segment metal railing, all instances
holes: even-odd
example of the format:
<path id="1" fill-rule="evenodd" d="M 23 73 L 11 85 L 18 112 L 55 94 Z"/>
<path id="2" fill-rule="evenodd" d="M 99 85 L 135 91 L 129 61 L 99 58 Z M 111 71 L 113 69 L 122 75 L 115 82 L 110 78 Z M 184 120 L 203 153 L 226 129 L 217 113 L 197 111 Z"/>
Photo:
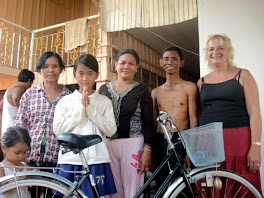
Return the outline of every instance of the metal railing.
<path id="1" fill-rule="evenodd" d="M 0 66 L 9 66 L 15 68 L 23 69 L 26 68 L 34 72 L 38 59 L 43 52 L 48 51 L 54 51 L 58 53 L 62 58 L 66 66 L 72 65 L 77 57 L 81 54 L 89 53 L 96 56 L 97 47 L 97 43 L 99 36 L 98 21 L 99 15 L 88 16 L 86 20 L 96 20 L 93 25 L 89 25 L 89 34 L 87 46 L 85 49 L 79 47 L 72 50 L 66 53 L 64 48 L 65 36 L 65 23 L 62 23 L 39 29 L 35 30 L 30 30 L 26 28 L 4 19 L 0 17 Z"/>
<path id="2" fill-rule="evenodd" d="M 14 23 L 8 21 L 2 18 L 0 18 L 0 65 L 9 66 L 11 66 L 15 68 L 27 68 L 29 53 L 29 37 L 32 31 L 25 28 Z"/>

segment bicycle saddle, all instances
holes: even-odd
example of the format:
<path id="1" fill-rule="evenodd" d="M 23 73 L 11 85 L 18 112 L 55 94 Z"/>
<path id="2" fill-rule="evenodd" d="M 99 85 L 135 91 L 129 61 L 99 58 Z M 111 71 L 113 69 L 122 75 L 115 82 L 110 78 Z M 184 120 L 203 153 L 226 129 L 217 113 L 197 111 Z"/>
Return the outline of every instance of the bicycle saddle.
<path id="1" fill-rule="evenodd" d="M 57 138 L 59 144 L 64 147 L 71 150 L 82 150 L 89 147 L 101 142 L 102 142 L 102 138 L 98 135 L 80 135 L 69 133 L 62 133 L 64 134 L 60 134 Z"/>

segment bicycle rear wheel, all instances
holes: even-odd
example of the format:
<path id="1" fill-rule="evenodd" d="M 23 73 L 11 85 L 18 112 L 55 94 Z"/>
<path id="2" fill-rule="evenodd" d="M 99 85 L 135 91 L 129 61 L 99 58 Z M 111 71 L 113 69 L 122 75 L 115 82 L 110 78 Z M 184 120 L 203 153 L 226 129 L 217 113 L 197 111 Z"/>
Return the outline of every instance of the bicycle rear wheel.
<path id="1" fill-rule="evenodd" d="M 213 169 L 211 170 L 204 170 L 200 172 L 193 174 L 189 180 L 194 191 L 195 197 L 208 198 L 216 197 L 222 198 L 226 197 L 231 198 L 237 197 L 238 198 L 252 197 L 261 198 L 262 196 L 258 190 L 252 183 L 242 176 L 234 172 L 226 170 L 217 170 Z M 186 185 L 182 178 L 177 180 L 176 180 L 166 192 L 163 196 L 167 198 L 184 197 L 190 197 L 186 189 Z"/>
<path id="2" fill-rule="evenodd" d="M 27 178 L 21 179 L 0 185 L 0 194 L 8 193 L 12 193 L 17 192 L 15 193 L 19 198 L 23 198 L 30 197 L 27 193 L 30 193 L 27 188 L 30 187 L 44 187 L 44 189 L 41 193 L 41 198 L 54 197 L 57 192 L 62 193 L 60 194 L 64 195 L 69 191 L 68 187 L 62 184 L 50 179 L 39 177 L 41 178 Z M 50 188 L 50 192 L 52 192 L 52 195 L 51 195 L 47 193 Z M 32 198 L 36 197 L 36 195 L 31 195 Z M 75 197 L 80 197 L 78 196 L 72 196 Z"/>

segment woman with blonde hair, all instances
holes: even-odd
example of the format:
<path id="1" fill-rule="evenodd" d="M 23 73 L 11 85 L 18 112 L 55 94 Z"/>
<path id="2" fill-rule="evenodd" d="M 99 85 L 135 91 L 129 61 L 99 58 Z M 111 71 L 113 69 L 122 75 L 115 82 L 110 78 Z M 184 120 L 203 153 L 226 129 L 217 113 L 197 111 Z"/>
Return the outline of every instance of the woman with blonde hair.
<path id="1" fill-rule="evenodd" d="M 236 67 L 233 62 L 233 48 L 230 40 L 226 35 L 214 34 L 215 35 L 210 35 L 206 43 L 205 52 L 206 60 L 213 71 L 200 79 L 197 84 L 200 91 L 203 109 L 199 121 L 199 125 L 202 125 L 213 122 L 223 122 L 223 128 L 225 155 L 226 159 L 224 163 L 223 168 L 234 171 L 244 176 L 252 182 L 260 191 L 260 171 L 259 171 L 261 159 L 261 134 L 262 124 L 260 110 L 258 87 L 251 73 L 247 70 Z"/>

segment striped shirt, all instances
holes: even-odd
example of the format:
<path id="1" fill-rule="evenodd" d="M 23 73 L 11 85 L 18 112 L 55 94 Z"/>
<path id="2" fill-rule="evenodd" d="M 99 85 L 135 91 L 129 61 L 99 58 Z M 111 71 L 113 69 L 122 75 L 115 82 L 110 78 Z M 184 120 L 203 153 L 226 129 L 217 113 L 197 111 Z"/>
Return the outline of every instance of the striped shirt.
<path id="1" fill-rule="evenodd" d="M 44 91 L 44 86 L 42 82 L 36 86 L 30 88 L 25 92 L 21 98 L 18 112 L 15 121 L 16 125 L 24 127 L 28 130 L 31 138 L 31 150 L 27 153 L 26 162 L 39 162 L 40 158 L 40 151 L 41 145 L 45 144 L 45 152 L 43 161 L 46 162 L 57 163 L 59 148 L 55 134 L 54 134 L 52 125 L 53 121 L 55 108 L 58 102 L 62 97 L 71 93 L 71 92 L 68 88 L 64 87 L 62 91 L 59 95 L 53 102 L 49 102 L 47 95 Z M 42 142 L 43 138 L 45 141 Z"/>

